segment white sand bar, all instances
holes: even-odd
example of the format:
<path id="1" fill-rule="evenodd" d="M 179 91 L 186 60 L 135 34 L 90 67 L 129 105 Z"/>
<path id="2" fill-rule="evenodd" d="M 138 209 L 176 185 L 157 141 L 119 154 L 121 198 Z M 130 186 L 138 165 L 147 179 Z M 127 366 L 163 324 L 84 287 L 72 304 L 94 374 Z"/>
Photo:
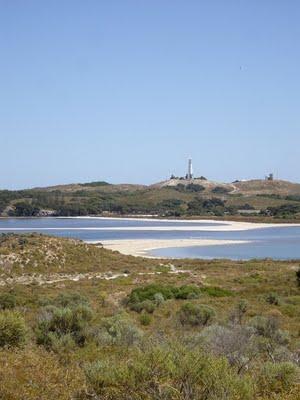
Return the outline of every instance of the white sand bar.
<path id="1" fill-rule="evenodd" d="M 106 248 L 111 250 L 118 251 L 123 254 L 137 256 L 150 257 L 147 253 L 152 250 L 156 249 L 169 248 L 180 247 L 203 246 L 220 245 L 241 244 L 248 243 L 251 241 L 241 240 L 222 240 L 200 239 L 166 239 L 162 240 L 158 239 L 132 239 L 128 240 L 105 240 L 100 243 Z M 159 258 L 164 258 L 162 257 L 156 257 Z"/>

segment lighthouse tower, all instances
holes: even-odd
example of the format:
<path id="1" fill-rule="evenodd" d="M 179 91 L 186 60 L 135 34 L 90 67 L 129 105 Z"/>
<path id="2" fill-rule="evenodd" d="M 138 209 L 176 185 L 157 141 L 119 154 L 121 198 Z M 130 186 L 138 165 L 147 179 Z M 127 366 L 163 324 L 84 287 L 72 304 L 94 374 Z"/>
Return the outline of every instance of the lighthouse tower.
<path id="1" fill-rule="evenodd" d="M 188 161 L 188 171 L 186 177 L 186 178 L 190 180 L 191 179 L 193 179 L 193 169 L 192 164 L 192 160 L 191 157 Z"/>

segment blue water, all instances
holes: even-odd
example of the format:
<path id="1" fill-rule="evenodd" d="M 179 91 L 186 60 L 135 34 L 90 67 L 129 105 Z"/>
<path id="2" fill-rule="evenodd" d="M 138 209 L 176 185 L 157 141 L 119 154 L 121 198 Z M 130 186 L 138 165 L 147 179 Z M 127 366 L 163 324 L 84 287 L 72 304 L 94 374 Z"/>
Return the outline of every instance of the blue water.
<path id="1" fill-rule="evenodd" d="M 159 249 L 151 251 L 152 255 L 168 257 L 185 258 L 219 258 L 242 259 L 263 258 L 286 259 L 300 259 L 300 227 L 274 227 L 235 232 L 228 231 L 224 232 L 208 232 L 200 229 L 213 223 L 208 221 L 200 223 L 168 220 L 162 221 L 155 220 L 111 219 L 107 218 L 103 219 L 35 218 L 26 218 L 22 219 L 11 218 L 7 219 L 0 219 L 0 233 L 15 232 L 19 233 L 30 232 L 38 232 L 51 235 L 81 239 L 87 241 L 122 239 L 186 239 L 190 238 L 240 240 L 250 240 L 252 243 L 211 246 L 199 246 L 180 248 Z M 164 231 L 154 230 L 148 231 L 148 227 L 163 227 L 169 228 Z M 174 230 L 174 226 L 183 226 L 187 229 L 180 231 Z M 191 226 L 198 226 L 200 231 L 190 231 Z M 137 231 L 125 229 L 135 227 L 146 229 Z M 213 224 L 216 228 L 225 224 L 221 222 Z M 123 230 L 113 230 L 116 228 L 123 228 Z"/>
<path id="2" fill-rule="evenodd" d="M 300 248 L 299 250 L 300 243 L 299 239 L 287 241 L 285 240 L 280 239 L 274 240 L 257 241 L 252 243 L 227 245 L 205 246 L 198 246 L 178 248 L 159 249 L 151 251 L 151 255 L 162 257 L 182 258 L 225 259 L 239 260 L 260 259 L 270 258 L 278 260 L 292 260 L 300 259 Z"/>

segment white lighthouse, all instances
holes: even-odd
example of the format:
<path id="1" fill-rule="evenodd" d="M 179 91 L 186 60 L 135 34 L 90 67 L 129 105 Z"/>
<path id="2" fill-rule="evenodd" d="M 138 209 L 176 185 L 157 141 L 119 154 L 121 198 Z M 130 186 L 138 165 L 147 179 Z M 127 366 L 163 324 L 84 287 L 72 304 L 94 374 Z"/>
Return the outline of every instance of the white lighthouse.
<path id="1" fill-rule="evenodd" d="M 192 159 L 190 159 L 192 158 L 188 159 L 188 171 L 186 177 L 188 179 L 193 179 L 193 170 L 192 163 Z"/>

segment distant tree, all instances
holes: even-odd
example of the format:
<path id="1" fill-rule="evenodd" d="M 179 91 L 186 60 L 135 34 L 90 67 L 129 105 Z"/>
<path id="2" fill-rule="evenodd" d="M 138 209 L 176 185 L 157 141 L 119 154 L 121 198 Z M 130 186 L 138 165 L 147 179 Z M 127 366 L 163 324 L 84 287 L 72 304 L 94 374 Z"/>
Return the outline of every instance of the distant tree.
<path id="1" fill-rule="evenodd" d="M 110 184 L 104 181 L 94 181 L 96 182 L 91 182 L 80 184 L 78 185 L 82 186 L 87 187 L 92 187 L 105 186 L 110 185 Z"/>
<path id="2" fill-rule="evenodd" d="M 247 203 L 246 202 L 243 206 L 239 207 L 240 209 L 245 210 L 254 210 L 255 208 Z"/>
<path id="3" fill-rule="evenodd" d="M 205 187 L 201 185 L 191 183 L 186 186 L 186 191 L 191 192 L 200 192 L 205 190 Z"/>
<path id="4" fill-rule="evenodd" d="M 268 210 L 269 215 L 276 216 L 274 217 L 284 218 L 288 217 L 293 216 L 298 213 L 300 213 L 300 205 L 298 204 L 283 204 L 283 205 L 276 207 L 268 207 L 267 212 Z"/>
<path id="5" fill-rule="evenodd" d="M 15 216 L 25 216 L 29 217 L 38 215 L 38 214 L 40 210 L 38 207 L 33 206 L 33 205 L 26 202 L 20 202 L 15 205 L 15 213 L 14 211 Z"/>
<path id="6" fill-rule="evenodd" d="M 216 186 L 216 187 L 212 189 L 212 193 L 219 194 L 226 194 L 230 192 L 230 189 L 227 188 L 222 186 Z"/>
<path id="7" fill-rule="evenodd" d="M 179 184 L 176 186 L 175 187 L 176 190 L 182 192 L 200 192 L 205 190 L 205 187 L 201 185 L 192 183 L 186 185 L 180 184 Z"/>

